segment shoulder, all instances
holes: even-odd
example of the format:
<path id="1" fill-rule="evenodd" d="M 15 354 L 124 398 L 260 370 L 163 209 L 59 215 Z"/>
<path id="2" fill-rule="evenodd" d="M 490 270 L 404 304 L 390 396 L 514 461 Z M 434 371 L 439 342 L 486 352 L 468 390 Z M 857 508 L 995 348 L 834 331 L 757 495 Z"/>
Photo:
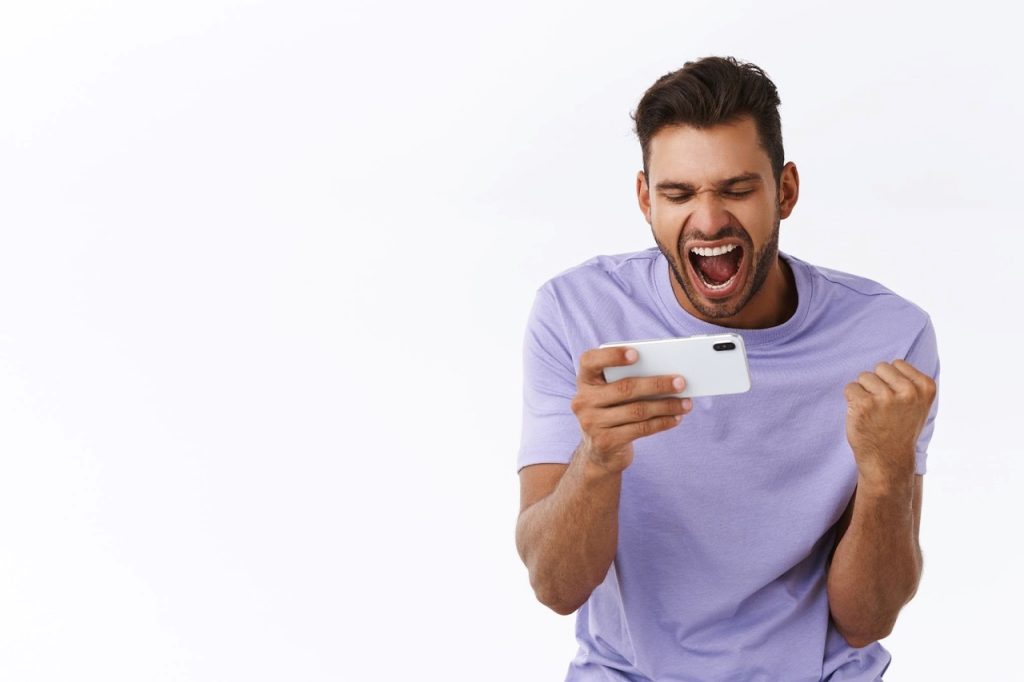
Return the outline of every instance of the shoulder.
<path id="1" fill-rule="evenodd" d="M 537 289 L 534 307 L 534 324 L 545 322 L 552 330 L 558 330 L 565 345 L 575 357 L 585 349 L 594 347 L 609 336 L 615 337 L 627 333 L 623 328 L 642 323 L 657 315 L 655 283 L 655 265 L 660 252 L 656 246 L 639 251 L 593 256 L 550 277 Z"/>
<path id="2" fill-rule="evenodd" d="M 864 276 L 837 269 L 809 263 L 793 256 L 788 256 L 806 269 L 814 284 L 820 304 L 832 312 L 852 316 L 866 316 L 884 326 L 895 326 L 917 332 L 930 325 L 929 315 L 922 307 L 881 283 Z"/>
<path id="3" fill-rule="evenodd" d="M 642 250 L 612 254 L 596 255 L 559 272 L 544 282 L 538 289 L 549 291 L 558 300 L 601 293 L 605 294 L 617 291 L 629 295 L 640 285 L 650 279 L 654 262 L 659 254 L 659 249 L 655 246 Z"/>

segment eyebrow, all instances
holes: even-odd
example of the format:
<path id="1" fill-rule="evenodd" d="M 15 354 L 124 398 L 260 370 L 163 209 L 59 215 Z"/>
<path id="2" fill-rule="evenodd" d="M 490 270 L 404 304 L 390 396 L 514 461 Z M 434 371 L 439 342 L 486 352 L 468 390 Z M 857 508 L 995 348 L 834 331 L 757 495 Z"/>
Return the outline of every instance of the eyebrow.
<path id="1" fill-rule="evenodd" d="M 738 183 L 752 181 L 759 182 L 763 182 L 763 179 L 759 173 L 753 172 L 745 172 L 745 173 L 726 179 L 716 183 L 716 188 L 720 189 L 731 186 Z M 695 192 L 695 187 L 689 183 L 674 181 L 664 181 L 657 184 L 656 189 L 660 191 L 669 190 L 679 190 L 691 192 Z"/>

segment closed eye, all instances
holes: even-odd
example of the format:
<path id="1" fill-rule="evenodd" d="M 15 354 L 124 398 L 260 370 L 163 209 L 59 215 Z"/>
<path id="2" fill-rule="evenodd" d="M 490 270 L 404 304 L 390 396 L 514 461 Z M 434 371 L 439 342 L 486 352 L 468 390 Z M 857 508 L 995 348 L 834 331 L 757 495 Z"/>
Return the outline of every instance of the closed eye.
<path id="1" fill-rule="evenodd" d="M 747 190 L 743 191 L 723 191 L 722 193 L 726 196 L 733 198 L 740 198 L 751 194 L 755 190 Z M 683 203 L 692 197 L 692 193 L 687 195 L 667 196 L 668 200 L 678 203 Z"/>

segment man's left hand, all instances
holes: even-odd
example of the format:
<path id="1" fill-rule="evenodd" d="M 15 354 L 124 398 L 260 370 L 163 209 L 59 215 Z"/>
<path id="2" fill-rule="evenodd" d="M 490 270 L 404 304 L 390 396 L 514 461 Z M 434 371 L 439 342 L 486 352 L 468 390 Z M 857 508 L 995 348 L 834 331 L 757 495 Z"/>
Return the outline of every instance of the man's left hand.
<path id="1" fill-rule="evenodd" d="M 936 393 L 936 385 L 933 379 L 903 360 L 898 359 L 891 363 L 879 363 L 873 372 L 862 372 L 856 381 L 846 385 L 844 392 L 848 404 L 846 428 L 847 438 L 856 459 L 860 477 L 869 482 L 884 485 L 895 480 L 911 480 L 914 472 L 915 444 L 927 418 Z"/>

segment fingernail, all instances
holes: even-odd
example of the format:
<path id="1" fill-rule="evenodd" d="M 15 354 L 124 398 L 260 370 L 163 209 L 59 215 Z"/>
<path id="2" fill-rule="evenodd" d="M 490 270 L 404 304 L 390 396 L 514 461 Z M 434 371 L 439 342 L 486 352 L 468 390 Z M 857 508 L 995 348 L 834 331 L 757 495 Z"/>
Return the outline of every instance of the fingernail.
<path id="1" fill-rule="evenodd" d="M 629 348 L 625 353 L 626 359 L 633 362 L 637 357 L 637 352 L 633 349 Z"/>
<path id="2" fill-rule="evenodd" d="M 683 400 L 682 398 L 682 405 L 684 409 L 690 409 L 692 406 L 692 400 L 688 398 L 684 398 Z"/>
<path id="3" fill-rule="evenodd" d="M 682 377 L 676 377 L 673 381 L 673 385 L 678 391 L 684 388 L 685 383 Z"/>

